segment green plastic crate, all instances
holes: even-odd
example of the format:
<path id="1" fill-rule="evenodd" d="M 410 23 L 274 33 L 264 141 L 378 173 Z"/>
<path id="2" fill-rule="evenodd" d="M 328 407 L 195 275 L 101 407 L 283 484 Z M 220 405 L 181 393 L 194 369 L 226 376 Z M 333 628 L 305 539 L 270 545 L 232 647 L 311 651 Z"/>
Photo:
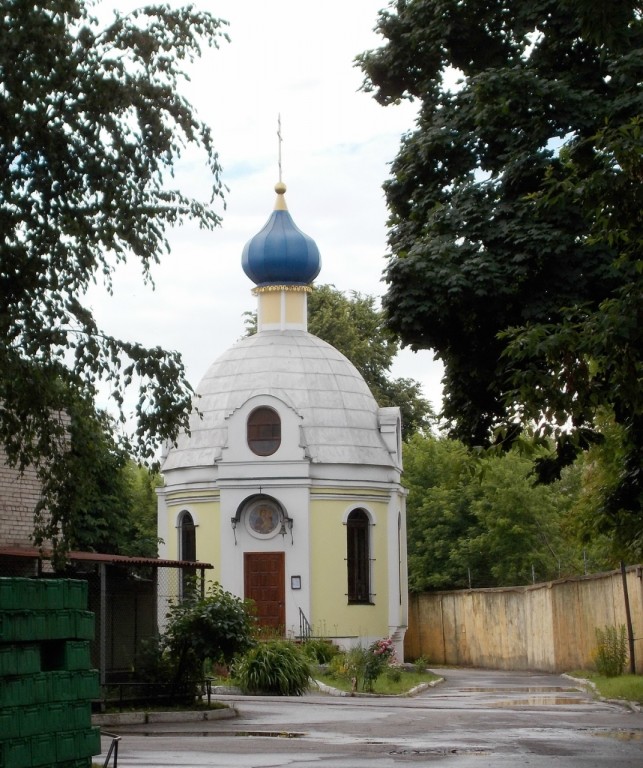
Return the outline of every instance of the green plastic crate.
<path id="1" fill-rule="evenodd" d="M 30 768 L 31 764 L 31 743 L 29 739 L 8 739 L 0 742 L 0 768 Z"/>
<path id="2" fill-rule="evenodd" d="M 46 637 L 51 640 L 58 639 L 66 639 L 75 637 L 76 629 L 75 612 L 67 609 L 61 609 L 47 612 L 46 617 L 47 624 Z"/>
<path id="3" fill-rule="evenodd" d="M 20 736 L 25 737 L 30 737 L 41 732 L 47 728 L 47 724 L 46 709 L 42 706 L 31 705 L 19 708 L 18 713 Z"/>
<path id="4" fill-rule="evenodd" d="M 50 702 L 50 688 L 49 677 L 47 673 L 41 672 L 42 673 L 21 678 L 24 682 L 25 688 L 25 699 L 24 704 L 40 704 Z"/>
<path id="5" fill-rule="evenodd" d="M 63 669 L 71 671 L 80 670 L 87 670 L 91 668 L 91 653 L 90 642 L 87 640 L 71 640 L 64 643 Z"/>
<path id="6" fill-rule="evenodd" d="M 42 608 L 49 610 L 59 610 L 65 608 L 65 596 L 66 588 L 64 580 L 56 579 L 42 579 L 40 582 L 43 595 L 43 601 Z"/>
<path id="7" fill-rule="evenodd" d="M 65 716 L 68 724 L 66 728 L 77 730 L 87 729 L 91 727 L 91 720 L 92 704 L 88 699 L 70 703 L 65 707 Z"/>
<path id="8" fill-rule="evenodd" d="M 43 721 L 43 730 L 51 733 L 55 733 L 69 728 L 69 711 L 67 702 L 56 702 L 47 704 L 44 709 L 46 721 Z"/>
<path id="9" fill-rule="evenodd" d="M 27 682 L 28 678 L 15 677 L 11 678 L 0 679 L 0 708 L 15 706 L 31 703 L 28 693 Z M 0 762 L 0 768 L 2 765 Z"/>
<path id="10" fill-rule="evenodd" d="M 0 677 L 5 676 L 34 674 L 40 672 L 40 649 L 39 645 L 31 644 L 8 644 L 6 645 L 0 645 Z"/>
<path id="11" fill-rule="evenodd" d="M 34 635 L 33 611 L 19 610 L 4 610 L 0 612 L 0 642 L 7 643 L 18 641 L 26 641 L 40 639 Z"/>
<path id="12" fill-rule="evenodd" d="M 101 753 L 101 735 L 99 727 L 91 727 L 87 729 L 79 731 L 77 735 L 77 755 L 80 757 L 90 757 Z"/>
<path id="13" fill-rule="evenodd" d="M 18 707 L 7 707 L 0 709 L 0 733 L 3 739 L 18 738 L 20 735 L 20 723 L 18 713 L 19 711 Z"/>
<path id="14" fill-rule="evenodd" d="M 78 755 L 77 734 L 75 731 L 64 731 L 56 734 L 56 761 L 59 762 L 74 760 L 84 755 Z"/>
<path id="15" fill-rule="evenodd" d="M 40 646 L 36 644 L 26 644 L 19 647 L 17 663 L 17 675 L 29 675 L 39 673 L 41 669 Z"/>
<path id="16" fill-rule="evenodd" d="M 0 579 L 0 610 L 35 609 L 39 609 L 44 607 L 44 592 L 41 584 L 41 580 L 21 577 L 16 577 L 10 578 L 4 577 Z"/>
<path id="17" fill-rule="evenodd" d="M 95 620 L 94 613 L 89 611 L 75 611 L 75 633 L 72 637 L 75 639 L 84 640 L 94 640 L 95 634 Z"/>
<path id="18" fill-rule="evenodd" d="M 81 580 L 70 580 L 65 580 L 65 591 L 64 608 L 82 610 L 86 610 L 88 603 L 88 582 Z"/>
<path id="19" fill-rule="evenodd" d="M 48 673 L 49 691 L 49 702 L 71 701 L 78 698 L 76 690 L 77 685 L 72 679 L 72 673 L 65 671 L 53 671 Z"/>
<path id="20" fill-rule="evenodd" d="M 14 675 L 16 675 L 18 666 L 17 661 L 17 655 L 16 646 L 8 644 L 0 647 L 0 677 Z"/>
<path id="21" fill-rule="evenodd" d="M 50 766 L 55 765 L 56 755 L 56 733 L 44 733 L 36 735 L 31 738 L 31 752 L 32 766 Z"/>
<path id="22" fill-rule="evenodd" d="M 21 583 L 27 579 L 15 578 L 10 578 L 2 577 L 0 580 L 0 610 L 17 609 L 26 605 L 21 587 Z"/>
<path id="23" fill-rule="evenodd" d="M 100 686 L 98 670 L 86 670 L 72 673 L 76 690 L 76 699 L 90 700 L 96 700 L 100 698 Z"/>
<path id="24" fill-rule="evenodd" d="M 43 610 L 33 611 L 31 618 L 31 637 L 28 639 L 41 640 L 45 640 L 48 636 L 48 612 Z"/>

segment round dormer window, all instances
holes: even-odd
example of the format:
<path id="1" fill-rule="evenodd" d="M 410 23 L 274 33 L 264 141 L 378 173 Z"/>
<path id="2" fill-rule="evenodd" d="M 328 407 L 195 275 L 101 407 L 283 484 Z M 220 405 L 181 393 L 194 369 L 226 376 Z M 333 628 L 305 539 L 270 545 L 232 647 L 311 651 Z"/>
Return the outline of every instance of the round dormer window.
<path id="1" fill-rule="evenodd" d="M 247 443 L 252 452 L 260 456 L 268 456 L 274 454 L 280 446 L 281 440 L 281 421 L 279 415 L 274 409 L 267 407 L 260 407 L 253 410 L 248 417 L 247 426 Z"/>

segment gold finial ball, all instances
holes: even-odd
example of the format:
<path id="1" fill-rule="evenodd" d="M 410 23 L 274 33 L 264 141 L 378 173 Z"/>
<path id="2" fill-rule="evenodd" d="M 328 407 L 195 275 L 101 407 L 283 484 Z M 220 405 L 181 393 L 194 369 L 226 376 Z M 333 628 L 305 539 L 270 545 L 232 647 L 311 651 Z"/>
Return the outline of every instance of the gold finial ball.
<path id="1" fill-rule="evenodd" d="M 274 188 L 276 193 L 282 195 L 285 193 L 287 188 L 285 183 L 284 183 L 280 181 L 276 183 L 275 188 Z"/>

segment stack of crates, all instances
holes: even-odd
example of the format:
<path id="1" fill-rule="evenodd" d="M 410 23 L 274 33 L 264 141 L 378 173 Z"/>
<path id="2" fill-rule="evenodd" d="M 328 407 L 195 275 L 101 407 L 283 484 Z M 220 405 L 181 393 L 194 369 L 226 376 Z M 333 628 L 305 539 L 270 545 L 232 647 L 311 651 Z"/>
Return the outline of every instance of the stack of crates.
<path id="1" fill-rule="evenodd" d="M 100 691 L 98 672 L 91 668 L 90 643 L 94 636 L 94 614 L 86 610 L 88 602 L 87 581 L 54 579 L 0 578 L 0 768 L 90 768 L 92 756 L 101 753 L 100 729 L 91 726 L 92 700 L 99 699 Z"/>

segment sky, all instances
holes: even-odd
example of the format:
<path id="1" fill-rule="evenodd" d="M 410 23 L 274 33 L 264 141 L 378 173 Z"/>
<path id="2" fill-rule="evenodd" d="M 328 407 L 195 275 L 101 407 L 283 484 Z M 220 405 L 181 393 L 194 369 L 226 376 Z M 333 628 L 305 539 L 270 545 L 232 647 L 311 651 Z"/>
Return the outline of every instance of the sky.
<path id="1" fill-rule="evenodd" d="M 283 181 L 287 184 L 286 202 L 296 225 L 317 242 L 323 263 L 316 284 L 329 283 L 344 292 L 354 291 L 379 297 L 387 290 L 381 276 L 387 261 L 386 228 L 387 212 L 382 188 L 403 133 L 413 128 L 415 109 L 410 103 L 384 108 L 360 88 L 363 74 L 354 64 L 355 56 L 384 42 L 373 30 L 385 0 L 326 0 L 320 3 L 295 0 L 197 0 L 193 3 L 228 21 L 229 44 L 222 40 L 219 50 L 205 48 L 202 58 L 189 69 L 191 79 L 182 90 L 211 129 L 223 170 L 222 179 L 227 188 L 221 227 L 208 233 L 188 224 L 170 233 L 170 251 L 152 271 L 155 288 L 144 284 L 140 267 L 133 259 L 115 274 L 113 297 L 97 287 L 88 298 L 101 328 L 116 336 L 181 352 L 189 381 L 195 388 L 211 363 L 244 334 L 244 313 L 257 309 L 251 283 L 241 269 L 243 245 L 261 229 L 272 211 L 279 174 L 278 116 L 281 120 Z M 406 348 L 397 356 L 391 375 L 416 379 L 436 411 L 440 410 L 442 369 L 429 350 L 414 353 Z M 208 199 L 210 182 L 203 156 L 188 153 L 177 168 L 177 178 L 185 190 L 202 199 Z M 145 3 L 128 0 L 102 0 L 93 11 L 105 19 L 113 6 L 124 12 Z"/>

